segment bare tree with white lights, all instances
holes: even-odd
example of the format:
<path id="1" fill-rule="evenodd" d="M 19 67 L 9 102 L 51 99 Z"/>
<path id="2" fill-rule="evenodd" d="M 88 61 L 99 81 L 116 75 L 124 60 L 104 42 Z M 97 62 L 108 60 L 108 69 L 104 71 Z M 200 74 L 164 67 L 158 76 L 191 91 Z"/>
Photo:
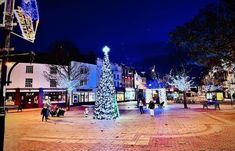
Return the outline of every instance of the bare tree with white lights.
<path id="1" fill-rule="evenodd" d="M 173 73 L 172 69 L 171 71 L 170 71 L 168 84 L 171 86 L 172 86 L 176 88 L 180 91 L 183 92 L 184 100 L 183 98 L 184 108 L 188 108 L 187 105 L 186 96 L 186 92 L 190 90 L 191 87 L 194 83 L 192 79 L 192 78 L 189 77 L 186 72 L 184 68 L 180 71 L 177 71 Z"/>
<path id="2" fill-rule="evenodd" d="M 89 71 L 89 67 L 83 63 L 76 62 L 72 62 L 68 65 L 47 65 L 48 70 L 46 71 L 44 71 L 44 77 L 49 81 L 54 82 L 55 85 L 67 89 L 67 98 L 66 103 L 69 111 L 70 106 L 72 103 L 72 91 L 75 89 L 79 88 L 80 86 L 85 84 L 88 80 Z"/>

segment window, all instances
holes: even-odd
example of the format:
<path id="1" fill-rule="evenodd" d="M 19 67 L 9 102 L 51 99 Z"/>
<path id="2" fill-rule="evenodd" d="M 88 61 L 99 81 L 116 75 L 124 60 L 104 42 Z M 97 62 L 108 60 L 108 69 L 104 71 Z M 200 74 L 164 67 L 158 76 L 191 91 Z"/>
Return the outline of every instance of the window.
<path id="1" fill-rule="evenodd" d="M 33 79 L 29 78 L 26 78 L 25 81 L 25 87 L 32 87 Z"/>
<path id="2" fill-rule="evenodd" d="M 114 74 L 114 79 L 116 79 L 116 74 Z"/>
<path id="3" fill-rule="evenodd" d="M 87 80 L 81 80 L 80 82 L 80 86 L 88 85 L 87 84 Z"/>
<path id="4" fill-rule="evenodd" d="M 50 87 L 56 87 L 57 84 L 56 79 L 50 79 Z"/>
<path id="5" fill-rule="evenodd" d="M 33 73 L 33 66 L 26 66 L 26 73 Z"/>
<path id="6" fill-rule="evenodd" d="M 57 74 L 57 68 L 55 67 L 50 67 L 50 74 Z"/>
<path id="7" fill-rule="evenodd" d="M 117 74 L 117 79 L 119 79 L 119 74 Z"/>
<path id="8" fill-rule="evenodd" d="M 87 74 L 88 72 L 88 71 L 87 67 L 81 67 L 80 72 L 80 74 Z"/>

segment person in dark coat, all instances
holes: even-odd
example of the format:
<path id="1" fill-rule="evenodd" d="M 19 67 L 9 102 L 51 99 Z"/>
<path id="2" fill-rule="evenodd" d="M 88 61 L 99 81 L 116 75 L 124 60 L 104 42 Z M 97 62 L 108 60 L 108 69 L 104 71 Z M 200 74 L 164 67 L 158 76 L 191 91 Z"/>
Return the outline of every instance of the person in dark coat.
<path id="1" fill-rule="evenodd" d="M 143 108 L 144 106 L 144 102 L 141 98 L 139 101 L 139 109 L 141 114 L 145 113 L 144 112 Z"/>
<path id="2" fill-rule="evenodd" d="M 150 115 L 153 116 L 154 116 L 154 113 L 155 105 L 153 100 L 152 99 L 149 103 L 149 106 L 148 106 L 150 110 Z"/>
<path id="3" fill-rule="evenodd" d="M 41 111 L 42 119 L 43 122 L 45 117 L 45 121 L 47 121 L 48 114 L 47 116 L 48 112 L 48 110 L 45 106 Z"/>

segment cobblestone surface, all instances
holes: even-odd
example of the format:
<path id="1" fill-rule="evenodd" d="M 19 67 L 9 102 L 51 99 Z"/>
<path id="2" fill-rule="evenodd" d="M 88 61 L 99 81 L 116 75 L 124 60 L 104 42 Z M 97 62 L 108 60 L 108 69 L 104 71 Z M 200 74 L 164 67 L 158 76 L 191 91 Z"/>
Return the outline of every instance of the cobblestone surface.
<path id="1" fill-rule="evenodd" d="M 197 151 L 231 151 L 235 150 L 235 109 L 229 105 L 221 105 L 221 110 L 207 109 L 203 110 L 201 105 L 189 105 L 191 109 L 183 109 L 183 104 L 173 104 L 163 109 L 155 109 L 155 117 L 150 117 L 148 111 L 144 114 L 140 114 L 133 103 L 124 103 L 119 105 L 121 112 L 121 117 L 116 120 L 94 120 L 90 114 L 88 118 L 83 117 L 83 107 L 78 107 L 72 108 L 72 111 L 67 111 L 64 117 L 52 117 L 46 122 L 41 122 L 40 109 L 30 110 L 25 110 L 22 112 L 11 112 L 7 114 L 6 119 L 5 142 L 4 146 L 6 151 L 49 151 L 53 150 L 60 151 L 108 151 L 112 150 L 117 151 L 154 151 L 159 150 L 168 151 L 186 151 L 190 150 Z"/>

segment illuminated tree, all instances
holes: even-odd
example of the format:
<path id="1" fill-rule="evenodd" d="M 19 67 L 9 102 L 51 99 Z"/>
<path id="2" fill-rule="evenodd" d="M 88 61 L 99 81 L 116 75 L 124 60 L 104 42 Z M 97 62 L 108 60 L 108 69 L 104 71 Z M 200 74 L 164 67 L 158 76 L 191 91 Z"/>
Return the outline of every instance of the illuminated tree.
<path id="1" fill-rule="evenodd" d="M 101 73 L 101 77 L 99 83 L 98 89 L 97 90 L 95 106 L 94 117 L 96 119 L 102 120 L 103 119 L 109 120 L 112 119 L 119 117 L 119 111 L 116 98 L 115 95 L 115 90 L 113 78 L 113 75 L 111 71 L 108 54 L 109 50 L 109 49 L 107 46 L 103 48 L 104 56 L 103 64 L 102 66 Z"/>
<path id="2" fill-rule="evenodd" d="M 81 83 L 84 81 L 88 81 L 89 69 L 84 63 L 74 62 L 70 62 L 69 65 L 49 65 L 47 66 L 48 70 L 46 71 L 44 71 L 44 76 L 48 81 L 52 81 L 56 83 L 55 85 L 60 87 L 62 88 L 66 88 L 67 90 L 67 98 L 66 103 L 68 107 L 68 111 L 72 102 L 72 91 L 80 87 Z"/>
<path id="3" fill-rule="evenodd" d="M 171 86 L 175 87 L 176 88 L 180 91 L 183 92 L 184 96 L 183 102 L 184 104 L 184 108 L 188 108 L 187 105 L 186 96 L 186 92 L 189 91 L 194 82 L 193 82 L 192 78 L 189 77 L 186 72 L 184 68 L 183 67 L 182 71 L 173 73 L 172 69 L 171 71 L 170 71 L 168 84 Z"/>

